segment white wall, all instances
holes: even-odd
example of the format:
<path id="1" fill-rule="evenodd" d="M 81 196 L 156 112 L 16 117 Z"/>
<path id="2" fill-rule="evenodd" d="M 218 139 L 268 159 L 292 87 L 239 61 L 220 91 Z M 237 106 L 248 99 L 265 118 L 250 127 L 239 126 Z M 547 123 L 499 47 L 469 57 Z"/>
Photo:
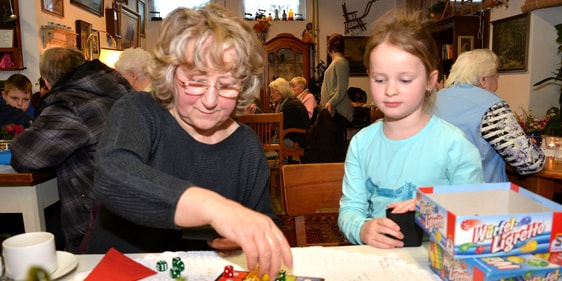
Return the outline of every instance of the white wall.
<path id="1" fill-rule="evenodd" d="M 527 72 L 500 73 L 498 94 L 508 102 L 514 110 L 521 108 L 530 108 L 541 117 L 549 107 L 558 105 L 559 86 L 555 85 L 536 88 L 531 85 L 548 76 L 559 67 L 561 55 L 556 54 L 556 31 L 553 26 L 562 22 L 562 7 L 534 10 L 531 15 L 529 48 L 528 53 L 529 58 Z M 95 30 L 105 30 L 105 17 L 100 17 L 71 4 L 69 0 L 64 0 L 64 18 L 57 17 L 41 11 L 41 1 L 27 0 L 20 0 L 20 23 L 22 30 L 22 40 L 25 69 L 21 73 L 29 77 L 32 81 L 36 81 L 39 76 L 38 64 L 39 60 L 39 55 L 44 49 L 41 42 L 39 32 L 41 25 L 53 22 L 71 26 L 74 31 L 77 18 L 93 24 Z M 342 13 L 342 0 L 307 0 L 307 17 L 305 21 L 274 22 L 267 39 L 273 38 L 277 33 L 291 33 L 300 38 L 307 22 L 312 22 L 313 1 L 321 2 L 318 8 L 318 21 L 320 28 L 316 32 L 318 40 L 315 65 L 321 60 L 326 61 L 326 38 L 333 33 L 344 33 L 344 19 Z M 406 0 L 387 1 L 376 1 L 364 21 L 368 26 L 389 9 L 405 5 Z M 491 21 L 497 20 L 521 14 L 520 8 L 525 0 L 510 0 L 508 7 L 496 7 L 491 10 Z M 149 13 L 146 18 L 147 38 L 158 38 L 161 22 L 151 22 Z M 367 77 L 350 77 L 350 86 L 362 88 L 369 94 L 369 101 L 371 100 Z M 242 11 L 239 0 L 213 0 L 213 1 L 241 14 Z M 348 1 L 346 1 L 348 11 L 357 11 L 360 16 L 365 11 L 366 1 Z M 141 37 L 141 46 L 151 50 L 156 40 L 149 40 Z M 6 80 L 15 71 L 0 71 L 0 80 Z M 136 0 L 129 0 L 129 7 L 136 9 Z M 111 0 L 105 0 L 104 6 L 108 9 L 111 5 Z M 369 30 L 358 34 L 354 36 L 369 36 Z M 151 0 L 147 0 L 147 11 L 151 10 Z M 34 89 L 38 91 L 38 86 L 34 85 Z M 26 7 L 36 7 L 31 9 Z"/>

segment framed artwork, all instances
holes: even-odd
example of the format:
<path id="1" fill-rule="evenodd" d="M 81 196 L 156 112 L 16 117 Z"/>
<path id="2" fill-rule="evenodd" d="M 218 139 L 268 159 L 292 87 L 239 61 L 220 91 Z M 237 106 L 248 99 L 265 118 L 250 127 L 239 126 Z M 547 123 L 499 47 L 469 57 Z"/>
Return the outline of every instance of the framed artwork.
<path id="1" fill-rule="evenodd" d="M 118 49 L 118 45 L 117 42 L 114 37 L 113 37 L 108 33 L 104 31 L 98 31 L 99 35 L 99 43 L 100 49 Z"/>
<path id="2" fill-rule="evenodd" d="M 526 71 L 527 67 L 528 54 L 529 26 L 529 15 L 528 13 L 492 22 L 493 27 L 492 36 L 492 49 L 496 55 L 498 55 L 500 62 L 499 72 Z"/>
<path id="3" fill-rule="evenodd" d="M 119 34 L 121 38 L 121 49 L 125 49 L 129 48 L 138 47 L 140 38 L 140 19 L 139 15 L 129 8 L 125 6 L 121 6 L 120 13 L 119 30 Z"/>
<path id="4" fill-rule="evenodd" d="M 367 76 L 366 67 L 364 66 L 363 59 L 365 52 L 365 47 L 368 36 L 351 36 L 349 37 L 344 37 L 344 57 L 348 60 L 350 69 L 350 76 Z"/>
<path id="5" fill-rule="evenodd" d="M 474 36 L 458 36 L 457 39 L 457 56 L 464 52 L 469 51 L 474 49 Z"/>
<path id="6" fill-rule="evenodd" d="M 13 48 L 14 44 L 14 30 L 12 29 L 0 29 L 0 48 Z"/>
<path id="7" fill-rule="evenodd" d="M 84 51 L 85 51 L 88 37 L 92 32 L 92 24 L 89 23 L 85 21 L 80 20 L 76 20 L 76 29 L 77 37 L 76 44 L 78 49 Z"/>
<path id="8" fill-rule="evenodd" d="M 42 10 L 43 11 L 47 13 L 50 13 L 60 17 L 64 17 L 64 1 L 62 0 L 41 0 Z"/>
<path id="9" fill-rule="evenodd" d="M 145 22 L 146 14 L 146 5 L 144 0 L 138 0 L 138 4 L 137 6 L 138 10 L 137 11 L 140 17 L 140 36 L 144 38 L 146 35 L 146 26 Z"/>
<path id="10" fill-rule="evenodd" d="M 102 0 L 70 0 L 70 3 L 75 5 L 83 9 L 101 17 L 104 15 L 104 1 Z"/>
<path id="11" fill-rule="evenodd" d="M 86 48 L 87 56 L 90 60 L 94 59 L 99 58 L 100 52 L 100 41 L 99 36 L 100 38 L 100 33 L 97 31 L 92 31 L 90 38 L 87 42 L 89 48 Z"/>

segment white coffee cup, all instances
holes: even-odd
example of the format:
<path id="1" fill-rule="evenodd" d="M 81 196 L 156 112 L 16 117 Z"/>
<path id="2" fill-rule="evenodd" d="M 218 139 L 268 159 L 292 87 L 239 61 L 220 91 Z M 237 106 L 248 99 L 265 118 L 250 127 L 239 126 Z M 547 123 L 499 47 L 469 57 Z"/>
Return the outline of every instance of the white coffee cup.
<path id="1" fill-rule="evenodd" d="M 26 280 L 29 269 L 34 266 L 39 267 L 51 274 L 57 269 L 57 259 L 54 236 L 51 232 L 29 232 L 10 237 L 3 241 L 2 245 L 6 276 L 15 280 Z"/>

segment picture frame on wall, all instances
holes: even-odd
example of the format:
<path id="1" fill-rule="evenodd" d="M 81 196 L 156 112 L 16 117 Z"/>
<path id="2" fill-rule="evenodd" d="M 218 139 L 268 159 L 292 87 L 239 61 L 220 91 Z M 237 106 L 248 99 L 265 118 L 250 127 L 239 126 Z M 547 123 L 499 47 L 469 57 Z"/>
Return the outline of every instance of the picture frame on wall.
<path id="1" fill-rule="evenodd" d="M 92 32 L 92 24 L 82 20 L 76 20 L 76 30 L 77 36 L 76 45 L 78 49 L 84 52 L 86 48 L 87 40 L 89 36 Z"/>
<path id="2" fill-rule="evenodd" d="M 140 36 L 144 38 L 145 38 L 146 34 L 146 25 L 145 21 L 146 17 L 146 5 L 144 0 L 138 0 L 137 9 L 137 11 L 140 17 Z"/>
<path id="3" fill-rule="evenodd" d="M 92 31 L 91 37 L 87 44 L 89 44 L 89 48 L 87 49 L 89 52 L 89 56 L 90 60 L 94 59 L 99 58 L 100 52 L 100 32 L 96 31 Z"/>
<path id="4" fill-rule="evenodd" d="M 13 48 L 14 44 L 14 30 L 12 29 L 1 29 L 0 27 L 0 48 Z"/>
<path id="5" fill-rule="evenodd" d="M 41 3 L 42 11 L 48 13 L 55 15 L 55 16 L 64 17 L 64 1 L 62 0 L 41 0 Z"/>
<path id="6" fill-rule="evenodd" d="M 469 51 L 474 49 L 474 36 L 458 36 L 457 39 L 457 56 L 464 52 Z"/>
<path id="7" fill-rule="evenodd" d="M 101 17 L 103 17 L 104 13 L 104 1 L 102 0 L 70 0 L 70 3 L 75 5 L 85 10 Z"/>
<path id="8" fill-rule="evenodd" d="M 349 64 L 350 72 L 350 76 L 367 76 L 367 71 L 365 65 L 364 67 L 363 59 L 365 52 L 365 47 L 368 37 L 369 36 L 349 36 L 344 38 L 344 57 L 348 60 Z"/>
<path id="9" fill-rule="evenodd" d="M 140 18 L 138 14 L 129 8 L 125 6 L 121 6 L 120 13 L 119 30 L 119 34 L 121 38 L 121 49 L 134 48 L 139 47 L 140 37 Z"/>
<path id="10" fill-rule="evenodd" d="M 519 15 L 495 21 L 492 22 L 492 49 L 499 58 L 500 60 L 499 72 L 527 71 L 529 31 L 529 13 Z"/>

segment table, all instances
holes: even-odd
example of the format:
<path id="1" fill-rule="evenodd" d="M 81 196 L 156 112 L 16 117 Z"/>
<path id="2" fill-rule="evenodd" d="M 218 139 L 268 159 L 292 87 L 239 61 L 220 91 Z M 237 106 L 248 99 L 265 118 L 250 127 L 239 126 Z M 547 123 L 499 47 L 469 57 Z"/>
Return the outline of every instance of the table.
<path id="1" fill-rule="evenodd" d="M 325 247 L 324 249 L 341 251 L 348 254 L 353 253 L 353 254 L 372 255 L 382 256 L 396 254 L 402 260 L 425 270 L 429 270 L 428 249 L 429 244 L 426 241 L 422 246 L 418 247 L 391 249 L 387 250 L 374 248 L 369 246 L 361 245 L 355 245 L 332 247 Z M 79 263 L 77 269 L 60 279 L 63 281 L 75 281 L 77 276 L 84 275 L 84 273 L 89 271 L 96 266 L 103 256 L 104 255 L 77 255 Z M 245 259 L 245 255 L 241 254 L 238 256 L 230 257 L 227 259 L 237 265 L 236 260 Z M 150 254 L 128 254 L 127 256 L 134 259 L 140 259 Z M 321 247 L 310 247 L 308 248 L 293 248 L 293 254 L 296 249 L 317 250 Z M 435 274 L 431 274 L 434 280 L 440 280 Z M 342 263 L 342 270 L 346 267 Z M 217 266 L 221 269 L 220 265 Z M 345 263 L 345 261 L 340 262 Z"/>
<path id="2" fill-rule="evenodd" d="M 10 165 L 0 165 L 0 213 L 22 213 L 25 232 L 42 231 L 46 231 L 46 227 L 44 211 L 45 208 L 55 203 L 59 200 L 56 176 L 54 171 L 27 173 L 17 173 Z"/>
<path id="3" fill-rule="evenodd" d="M 507 174 L 510 181 L 531 191 L 544 197 L 552 200 L 554 197 L 554 193 L 562 192 L 562 161 L 555 161 L 553 157 L 547 155 L 544 167 L 542 171 L 538 173 L 527 175 L 518 175 L 511 167 L 507 166 Z"/>

